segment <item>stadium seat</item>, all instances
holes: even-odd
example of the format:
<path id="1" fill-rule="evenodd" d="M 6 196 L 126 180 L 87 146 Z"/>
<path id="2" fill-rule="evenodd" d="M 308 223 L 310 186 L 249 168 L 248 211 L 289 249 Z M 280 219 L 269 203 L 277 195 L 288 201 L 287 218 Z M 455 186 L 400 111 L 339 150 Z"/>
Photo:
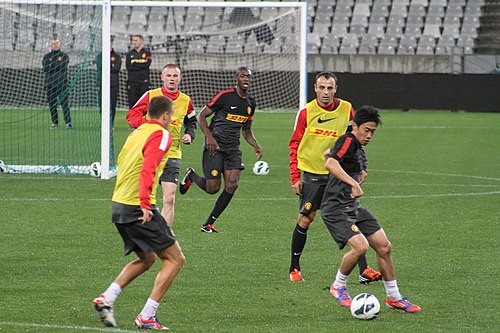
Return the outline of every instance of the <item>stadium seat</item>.
<path id="1" fill-rule="evenodd" d="M 415 5 L 420 5 L 426 7 L 428 6 L 428 0 L 412 0 L 410 6 Z"/>
<path id="2" fill-rule="evenodd" d="M 344 16 L 351 17 L 352 15 L 352 11 L 351 6 L 347 5 L 345 5 L 339 4 L 337 1 L 337 5 L 335 7 L 335 12 L 334 10 L 335 15 L 339 15 L 339 14 Z"/>
<path id="3" fill-rule="evenodd" d="M 419 26 L 419 28 L 423 27 L 424 23 L 423 17 L 421 16 L 415 16 L 411 15 L 413 16 L 408 16 L 406 23 L 406 26 L 410 25 L 411 26 Z"/>
<path id="4" fill-rule="evenodd" d="M 213 36 L 209 37 L 207 42 L 206 49 L 206 53 L 223 53 L 225 48 L 226 41 L 225 37 L 221 35 L 216 35 L 218 36 Z"/>
<path id="5" fill-rule="evenodd" d="M 342 38 L 343 37 L 347 35 L 347 27 L 343 25 L 339 25 L 333 24 L 331 28 L 331 33 L 329 33 L 333 36 Z"/>
<path id="6" fill-rule="evenodd" d="M 164 28 L 163 24 L 164 20 L 163 17 L 160 21 L 160 19 L 156 20 L 151 20 L 150 18 L 149 24 L 147 30 L 147 35 L 151 36 L 158 35 L 163 35 L 164 33 Z"/>
<path id="7" fill-rule="evenodd" d="M 395 37 L 386 35 L 384 36 L 383 36 L 380 42 L 380 44 L 378 48 L 378 54 L 391 55 L 395 54 L 397 45 L 397 40 Z"/>
<path id="8" fill-rule="evenodd" d="M 408 14 L 407 7 L 405 4 L 400 4 L 399 1 L 398 2 L 394 2 L 392 6 L 391 5 L 390 15 L 400 15 L 406 18 Z"/>
<path id="9" fill-rule="evenodd" d="M 329 24 L 321 23 L 317 22 L 313 27 L 312 33 L 315 34 L 322 35 L 326 35 L 330 33 L 330 28 Z"/>
<path id="10" fill-rule="evenodd" d="M 338 49 L 340 45 L 339 39 L 336 35 L 331 34 L 324 37 L 322 46 L 321 51 L 322 54 L 336 54 L 338 53 Z"/>
<path id="11" fill-rule="evenodd" d="M 357 36 L 353 34 L 348 34 L 348 35 L 343 38 L 342 37 L 342 42 L 340 45 L 339 54 L 356 54 L 359 45 L 359 41 Z"/>
<path id="12" fill-rule="evenodd" d="M 439 39 L 436 47 L 435 54 L 440 55 L 452 54 L 453 53 L 453 49 L 455 46 L 455 40 L 452 36 L 446 35 L 442 35 Z"/>
<path id="13" fill-rule="evenodd" d="M 466 0 L 448 0 L 448 5 L 452 5 L 465 6 L 466 4 Z"/>
<path id="14" fill-rule="evenodd" d="M 389 15 L 389 9 L 387 5 L 377 5 L 375 2 L 372 8 L 372 15 L 380 15 L 386 17 Z"/>
<path id="15" fill-rule="evenodd" d="M 416 4 L 412 2 L 412 3 L 409 8 L 408 16 L 417 16 L 422 17 L 426 15 L 426 13 L 425 6 L 421 4 Z"/>
<path id="16" fill-rule="evenodd" d="M 430 5 L 428 8 L 427 14 L 427 18 L 432 17 L 440 17 L 440 18 L 444 17 L 445 11 L 444 12 L 444 7 L 439 5 Z"/>
<path id="17" fill-rule="evenodd" d="M 414 55 L 417 47 L 417 41 L 415 37 L 410 35 L 403 35 L 400 40 L 399 45 L 397 50 L 397 54 L 406 55 Z"/>
<path id="18" fill-rule="evenodd" d="M 426 23 L 424 27 L 423 34 L 424 35 L 433 36 L 431 37 L 438 38 L 441 34 L 441 30 L 440 25 L 432 24 L 428 24 Z"/>
<path id="19" fill-rule="evenodd" d="M 433 36 L 430 36 L 424 35 L 422 36 L 421 36 L 418 42 L 418 44 L 416 52 L 417 55 L 430 55 L 434 54 L 435 40 Z"/>
<path id="20" fill-rule="evenodd" d="M 190 41 L 188 45 L 188 52 L 191 53 L 195 53 L 200 54 L 205 52 L 205 48 L 207 43 L 206 39 L 202 38 L 200 39 L 198 39 Z"/>
<path id="21" fill-rule="evenodd" d="M 403 31 L 401 27 L 397 26 L 388 26 L 386 29 L 386 34 L 398 38 L 402 37 L 403 33 Z"/>
<path id="22" fill-rule="evenodd" d="M 467 25 L 462 25 L 462 27 L 460 31 L 460 37 L 470 37 L 477 38 L 478 35 L 476 27 Z"/>
<path id="23" fill-rule="evenodd" d="M 474 16 L 466 13 L 463 19 L 462 26 L 470 26 L 476 28 L 478 28 L 480 25 L 479 16 Z"/>
<path id="24" fill-rule="evenodd" d="M 280 54 L 281 52 L 281 46 L 278 41 L 277 43 L 275 40 L 275 42 L 269 45 L 270 44 L 265 44 L 264 46 L 263 53 L 270 54 Z M 227 49 L 226 52 L 227 54 Z"/>
<path id="25" fill-rule="evenodd" d="M 135 23 L 141 23 L 142 25 L 146 25 L 147 23 L 147 17 L 149 13 L 149 8 L 147 7 L 132 7 L 132 10 L 130 16 L 129 22 L 130 24 Z"/>
<path id="26" fill-rule="evenodd" d="M 362 38 L 358 50 L 358 54 L 376 54 L 377 44 L 378 46 L 378 41 L 377 37 L 373 35 L 365 34 Z"/>
<path id="27" fill-rule="evenodd" d="M 450 14 L 453 15 L 454 15 L 460 18 L 463 16 L 463 12 L 462 7 L 461 5 L 457 5 L 449 4 L 446 9 L 446 15 Z"/>
<path id="28" fill-rule="evenodd" d="M 371 16 L 370 17 L 369 24 L 372 25 L 379 25 L 385 27 L 386 23 L 386 17 L 382 15 L 373 15 Z M 403 17 L 399 17 L 401 18 L 401 26 L 404 25 L 404 19 Z M 390 20 L 390 17 L 389 18 Z"/>
<path id="29" fill-rule="evenodd" d="M 373 6 L 374 4 L 374 6 L 378 6 L 382 5 L 387 6 L 391 5 L 392 1 L 393 0 L 374 0 Z"/>
<path id="30" fill-rule="evenodd" d="M 355 25 L 362 26 L 366 28 L 368 25 L 368 16 L 362 15 L 353 15 L 352 19 L 351 20 L 351 26 Z M 384 20 L 385 22 L 385 19 Z"/>
<path id="31" fill-rule="evenodd" d="M 364 26 L 360 25 L 351 25 L 349 33 L 352 34 L 356 35 L 357 37 L 361 37 L 366 34 L 366 30 Z"/>
<path id="32" fill-rule="evenodd" d="M 128 33 L 132 35 L 136 34 L 140 34 L 143 35 L 146 33 L 146 29 L 144 24 L 140 22 L 131 22 L 128 27 L 127 30 Z"/>
<path id="33" fill-rule="evenodd" d="M 378 38 L 382 38 L 383 37 L 385 33 L 384 28 L 382 25 L 378 25 L 371 24 L 368 28 L 368 34 L 374 35 Z"/>
<path id="34" fill-rule="evenodd" d="M 435 5 L 444 7 L 445 6 L 448 4 L 448 0 L 430 0 L 429 6 L 433 6 Z"/>
<path id="35" fill-rule="evenodd" d="M 420 25 L 415 25 L 407 24 L 405 28 L 404 34 L 406 35 L 410 35 L 415 37 L 418 38 L 422 35 L 422 30 Z"/>
<path id="36" fill-rule="evenodd" d="M 359 0 L 354 6 L 353 12 L 352 16 L 358 15 L 367 17 L 370 16 L 370 5 L 366 3 L 359 3 Z"/>
<path id="37" fill-rule="evenodd" d="M 454 24 L 452 25 L 447 25 L 445 24 L 443 28 L 442 35 L 447 36 L 451 36 L 455 39 L 459 37 L 460 33 L 459 32 L 459 26 Z"/>
<path id="38" fill-rule="evenodd" d="M 395 26 L 403 28 L 405 25 L 405 18 L 401 16 L 395 15 L 390 15 L 388 20 L 387 27 L 391 26 Z"/>

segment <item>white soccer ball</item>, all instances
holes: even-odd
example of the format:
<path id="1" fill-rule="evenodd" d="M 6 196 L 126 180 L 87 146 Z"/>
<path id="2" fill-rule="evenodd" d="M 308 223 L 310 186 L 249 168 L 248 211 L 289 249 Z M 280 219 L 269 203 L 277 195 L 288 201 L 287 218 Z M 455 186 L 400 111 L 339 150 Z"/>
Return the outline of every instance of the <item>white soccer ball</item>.
<path id="1" fill-rule="evenodd" d="M 268 175 L 269 171 L 269 166 L 267 162 L 263 161 L 258 161 L 254 164 L 253 169 L 253 173 L 258 176 L 261 176 Z"/>
<path id="2" fill-rule="evenodd" d="M 379 314 L 380 308 L 380 304 L 377 298 L 373 295 L 366 293 L 361 293 L 353 298 L 350 308 L 351 313 L 356 319 L 367 320 L 371 320 L 377 318 Z"/>
<path id="3" fill-rule="evenodd" d="M 90 166 L 90 175 L 94 177 L 100 177 L 102 169 L 100 162 L 93 162 Z"/>

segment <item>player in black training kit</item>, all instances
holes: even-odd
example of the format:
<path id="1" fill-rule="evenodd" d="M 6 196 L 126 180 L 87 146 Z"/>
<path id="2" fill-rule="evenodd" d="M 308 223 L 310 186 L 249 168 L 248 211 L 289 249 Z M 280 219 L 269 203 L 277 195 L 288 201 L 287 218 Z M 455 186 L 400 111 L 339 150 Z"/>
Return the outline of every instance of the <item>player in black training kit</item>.
<path id="1" fill-rule="evenodd" d="M 179 188 L 181 194 L 185 194 L 193 182 L 200 188 L 211 195 L 219 191 L 221 183 L 221 172 L 224 177 L 224 188 L 207 220 L 201 227 L 201 232 L 215 233 L 219 232 L 213 226 L 216 220 L 228 205 L 237 189 L 240 174 L 244 167 L 242 160 L 242 153 L 240 149 L 240 130 L 247 142 L 253 146 L 258 160 L 262 159 L 262 149 L 256 140 L 251 129 L 252 122 L 256 106 L 255 100 L 247 92 L 252 78 L 251 71 L 246 67 L 240 67 L 236 72 L 235 78 L 237 82 L 237 87 L 223 91 L 216 95 L 213 100 L 203 108 L 198 118 L 198 123 L 205 136 L 205 142 L 202 161 L 204 177 L 200 177 L 192 168 L 188 168 Z M 209 127 L 205 118 L 214 115 Z"/>

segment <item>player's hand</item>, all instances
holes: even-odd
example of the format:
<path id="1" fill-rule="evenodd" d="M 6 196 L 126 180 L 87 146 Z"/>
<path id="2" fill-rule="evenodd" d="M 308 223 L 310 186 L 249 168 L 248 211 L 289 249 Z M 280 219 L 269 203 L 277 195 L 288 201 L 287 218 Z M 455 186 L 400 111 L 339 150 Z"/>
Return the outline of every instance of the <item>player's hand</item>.
<path id="1" fill-rule="evenodd" d="M 359 183 L 360 185 L 363 184 L 367 177 L 367 173 L 366 170 L 362 170 L 360 174 L 359 180 L 358 184 Z"/>
<path id="2" fill-rule="evenodd" d="M 211 137 L 207 137 L 207 142 L 206 147 L 210 155 L 215 155 L 218 149 L 220 149 L 220 148 L 215 138 Z"/>
<path id="3" fill-rule="evenodd" d="M 351 197 L 353 198 L 357 198 L 361 197 L 364 193 L 360 186 L 359 187 L 359 183 L 355 183 L 357 184 L 354 186 L 352 186 L 352 190 Z"/>
<path id="4" fill-rule="evenodd" d="M 192 143 L 192 139 L 191 135 L 187 134 L 184 134 L 182 138 L 182 140 L 181 138 L 183 144 L 190 144 Z"/>
<path id="5" fill-rule="evenodd" d="M 150 221 L 153 215 L 152 211 L 148 209 L 142 208 L 141 209 L 143 213 L 143 216 L 139 218 L 139 221 L 141 221 L 141 224 L 144 224 Z"/>
<path id="6" fill-rule="evenodd" d="M 292 188 L 296 195 L 300 196 L 302 192 L 302 187 L 303 185 L 301 180 L 300 180 L 293 184 L 292 183 Z"/>
<path id="7" fill-rule="evenodd" d="M 255 153 L 257 157 L 257 160 L 261 160 L 263 155 L 263 151 L 261 147 L 260 146 L 256 146 L 258 147 L 255 147 Z"/>

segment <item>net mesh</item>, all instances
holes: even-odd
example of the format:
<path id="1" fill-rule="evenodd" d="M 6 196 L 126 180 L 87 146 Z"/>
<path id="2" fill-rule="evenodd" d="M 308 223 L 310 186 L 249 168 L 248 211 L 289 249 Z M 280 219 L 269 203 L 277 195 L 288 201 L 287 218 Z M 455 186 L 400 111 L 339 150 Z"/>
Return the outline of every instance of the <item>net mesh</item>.
<path id="1" fill-rule="evenodd" d="M 19 0 L 0 4 L 0 74 L 2 78 L 0 91 L 0 172 L 89 173 L 90 163 L 101 160 L 101 141 L 102 131 L 100 113 L 100 77 L 95 60 L 101 52 L 102 28 L 102 1 L 79 1 L 51 0 L 28 1 Z M 125 63 L 126 54 L 132 47 L 132 35 L 143 34 L 146 47 L 151 49 L 153 60 L 151 67 L 151 88 L 161 87 L 160 73 L 163 66 L 168 63 L 178 64 L 184 73 L 180 89 L 191 96 L 196 109 L 203 107 L 219 92 L 234 86 L 234 71 L 241 66 L 248 66 L 253 72 L 252 94 L 256 100 L 258 110 L 295 110 L 299 107 L 300 93 L 300 33 L 300 7 L 239 7 L 226 2 L 223 7 L 178 5 L 174 1 L 148 7 L 112 2 L 111 35 L 115 51 L 121 54 L 124 64 L 121 69 L 118 108 L 128 109 L 126 82 L 127 74 Z M 63 55 L 59 54 L 47 64 L 42 59 L 51 51 L 51 39 L 58 39 Z M 114 152 L 110 151 L 110 166 L 114 164 Z M 57 104 L 57 119 L 53 111 Z M 70 121 L 72 129 L 65 128 Z M 51 128 L 57 123 L 57 129 Z"/>
<path id="2" fill-rule="evenodd" d="M 102 15 L 100 1 L 90 1 L 75 6 L 71 1 L 60 0 L 36 4 L 32 1 L 4 2 L 0 5 L 0 76 L 2 80 L 0 96 L 0 161 L 0 169 L 5 172 L 88 173 L 88 165 L 100 159 L 101 123 L 95 65 L 93 61 L 99 51 L 96 41 L 100 44 Z M 50 46 L 55 43 L 61 44 L 59 52 L 52 52 Z"/>
<path id="3" fill-rule="evenodd" d="M 253 70 L 253 82 L 251 93 L 257 101 L 258 110 L 296 110 L 299 106 L 299 75 L 300 9 L 296 7 L 265 8 L 253 7 L 231 7 L 231 3 L 225 2 L 223 7 L 204 7 L 174 6 L 171 1 L 167 7 L 113 7 L 111 29 L 114 41 L 113 45 L 115 50 L 124 53 L 131 48 L 130 39 L 133 34 L 140 34 L 144 36 L 145 44 L 152 50 L 151 80 L 153 88 L 161 86 L 160 73 L 163 66 L 168 63 L 179 64 L 183 72 L 183 78 L 180 89 L 192 97 L 195 108 L 199 108 L 205 105 L 220 91 L 231 87 L 234 83 L 234 72 L 240 66 L 247 66 Z M 119 100 L 119 106 L 126 107 L 126 91 L 122 91 Z M 125 72 L 121 77 L 124 85 L 127 77 Z"/>

